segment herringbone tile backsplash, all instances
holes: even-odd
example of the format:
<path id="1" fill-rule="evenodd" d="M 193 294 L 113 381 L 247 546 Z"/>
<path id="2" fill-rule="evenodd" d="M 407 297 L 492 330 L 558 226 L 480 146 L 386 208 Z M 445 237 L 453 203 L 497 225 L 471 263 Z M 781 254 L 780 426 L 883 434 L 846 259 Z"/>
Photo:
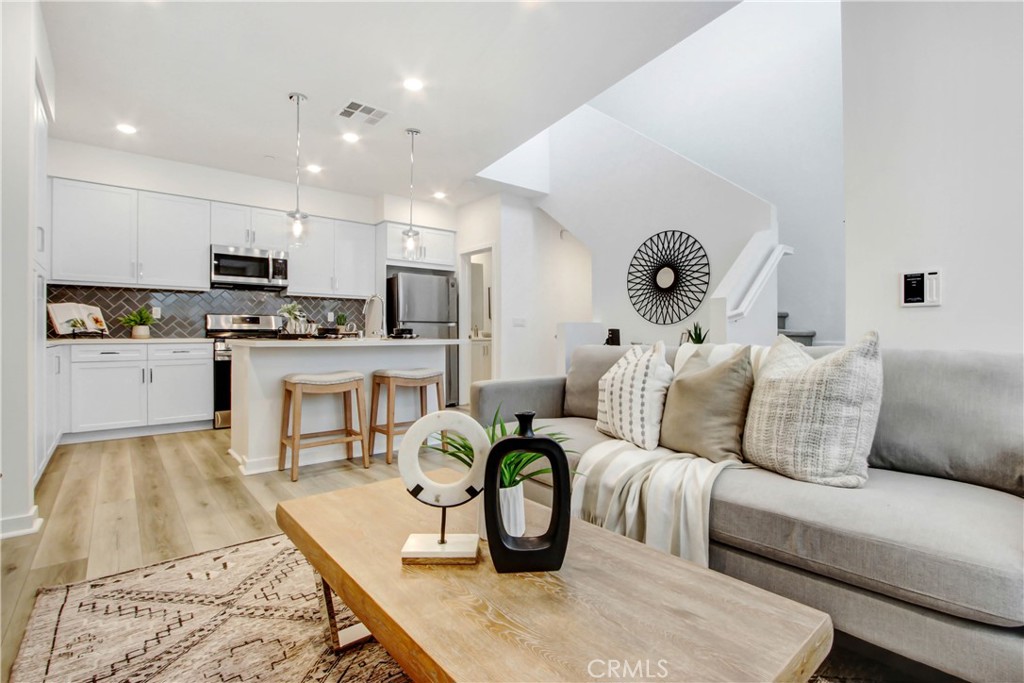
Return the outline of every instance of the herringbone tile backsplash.
<path id="1" fill-rule="evenodd" d="M 152 290 L 132 288 L 50 285 L 47 294 L 48 303 L 78 303 L 99 306 L 113 338 L 130 338 L 130 328 L 118 324 L 119 317 L 142 307 L 160 307 L 162 316 L 151 328 L 152 337 L 203 337 L 205 333 L 205 314 L 275 314 L 283 304 L 298 302 L 311 320 L 326 322 L 343 312 L 361 329 L 364 325 L 363 300 L 289 296 L 274 292 L 216 289 L 205 292 Z M 49 336 L 56 336 L 50 328 Z"/>

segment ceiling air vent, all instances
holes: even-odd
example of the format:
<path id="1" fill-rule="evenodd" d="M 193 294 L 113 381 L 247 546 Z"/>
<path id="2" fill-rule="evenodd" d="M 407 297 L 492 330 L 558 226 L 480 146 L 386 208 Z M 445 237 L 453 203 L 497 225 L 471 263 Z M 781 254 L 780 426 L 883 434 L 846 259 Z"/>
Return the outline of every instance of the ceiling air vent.
<path id="1" fill-rule="evenodd" d="M 348 119 L 358 123 L 365 123 L 368 125 L 376 125 L 388 115 L 388 113 L 380 109 L 354 101 L 351 101 L 339 114 L 340 117 Z"/>

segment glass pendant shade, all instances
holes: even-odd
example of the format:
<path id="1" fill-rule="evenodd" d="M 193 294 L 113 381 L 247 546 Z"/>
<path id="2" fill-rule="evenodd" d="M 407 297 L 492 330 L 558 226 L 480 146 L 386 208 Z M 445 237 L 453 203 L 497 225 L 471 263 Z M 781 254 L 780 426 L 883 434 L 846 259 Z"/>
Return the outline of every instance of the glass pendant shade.
<path id="1" fill-rule="evenodd" d="M 421 235 L 419 231 L 407 229 L 402 232 L 403 242 L 403 258 L 407 260 L 419 260 L 421 252 Z"/>
<path id="2" fill-rule="evenodd" d="M 305 243 L 309 228 L 308 221 L 308 215 L 304 213 L 296 211 L 286 213 L 289 218 L 289 247 L 302 247 Z"/>

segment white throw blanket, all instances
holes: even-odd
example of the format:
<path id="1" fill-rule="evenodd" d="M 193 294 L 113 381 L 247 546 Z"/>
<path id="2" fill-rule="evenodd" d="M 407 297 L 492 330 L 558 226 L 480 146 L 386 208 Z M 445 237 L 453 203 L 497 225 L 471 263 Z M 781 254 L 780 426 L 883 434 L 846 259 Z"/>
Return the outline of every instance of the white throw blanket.
<path id="1" fill-rule="evenodd" d="M 727 467 L 751 467 L 743 463 L 729 460 L 716 463 L 691 454 L 680 453 L 660 447 L 650 451 L 639 449 L 630 442 L 615 440 L 597 444 L 586 451 L 577 466 L 571 501 L 571 515 L 706 567 L 708 562 L 710 496 L 714 482 L 720 472 Z"/>

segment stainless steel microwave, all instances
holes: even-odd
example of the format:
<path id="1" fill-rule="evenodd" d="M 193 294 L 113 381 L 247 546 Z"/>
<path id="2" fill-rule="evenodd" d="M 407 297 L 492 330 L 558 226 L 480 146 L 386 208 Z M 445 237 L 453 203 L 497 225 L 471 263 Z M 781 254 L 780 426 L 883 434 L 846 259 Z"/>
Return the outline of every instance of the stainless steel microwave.
<path id="1" fill-rule="evenodd" d="M 217 288 L 280 290 L 288 287 L 288 252 L 256 249 L 244 247 L 220 245 L 212 245 L 211 250 L 211 286 Z"/>

